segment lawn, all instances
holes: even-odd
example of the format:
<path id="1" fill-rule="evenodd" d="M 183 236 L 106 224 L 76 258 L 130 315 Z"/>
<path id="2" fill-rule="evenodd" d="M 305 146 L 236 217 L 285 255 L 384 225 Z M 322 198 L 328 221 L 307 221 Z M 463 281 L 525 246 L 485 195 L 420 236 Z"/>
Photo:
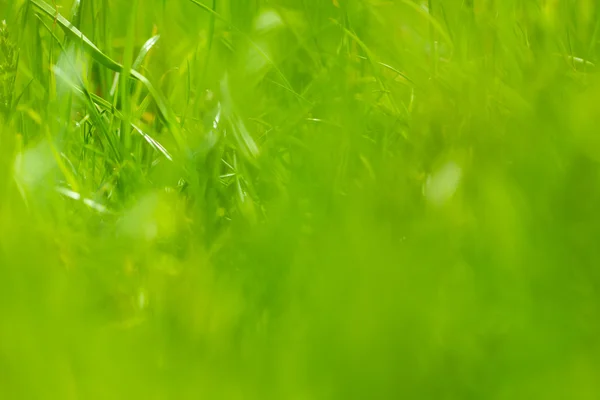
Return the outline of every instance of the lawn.
<path id="1" fill-rule="evenodd" d="M 595 400 L 600 393 L 600 2 L 587 0 L 0 0 L 0 127 L 0 399 L 383 399 L 500 399 Z"/>

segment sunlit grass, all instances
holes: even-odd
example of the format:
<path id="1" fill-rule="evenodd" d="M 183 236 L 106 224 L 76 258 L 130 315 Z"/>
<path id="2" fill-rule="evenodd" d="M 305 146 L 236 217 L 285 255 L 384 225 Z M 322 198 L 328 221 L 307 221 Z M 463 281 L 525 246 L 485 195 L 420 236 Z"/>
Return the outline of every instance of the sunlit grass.
<path id="1" fill-rule="evenodd" d="M 599 313 L 600 155 L 599 8 L 595 1 L 321 0 L 231 1 L 225 0 L 0 0 L 0 99 L 0 397 L 10 399 L 146 398 L 155 399 L 597 399 L 600 395 Z"/>

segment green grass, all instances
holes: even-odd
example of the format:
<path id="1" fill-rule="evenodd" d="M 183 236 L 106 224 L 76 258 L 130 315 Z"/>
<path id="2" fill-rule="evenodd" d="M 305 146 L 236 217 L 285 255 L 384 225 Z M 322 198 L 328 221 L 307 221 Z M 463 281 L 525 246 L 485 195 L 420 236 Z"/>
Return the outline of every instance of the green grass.
<path id="1" fill-rule="evenodd" d="M 600 399 L 600 126 L 600 5 L 594 0 L 56 0 L 0 0 L 0 109 L 0 399 Z"/>

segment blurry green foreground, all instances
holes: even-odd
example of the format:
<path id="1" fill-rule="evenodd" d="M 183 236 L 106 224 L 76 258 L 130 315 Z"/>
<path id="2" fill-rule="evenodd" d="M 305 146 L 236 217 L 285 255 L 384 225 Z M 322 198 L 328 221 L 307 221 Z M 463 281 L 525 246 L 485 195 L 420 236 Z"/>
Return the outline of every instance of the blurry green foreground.
<path id="1" fill-rule="evenodd" d="M 0 0 L 0 119 L 0 399 L 600 399 L 600 16 L 600 4 L 593 0 L 56 0 Z"/>

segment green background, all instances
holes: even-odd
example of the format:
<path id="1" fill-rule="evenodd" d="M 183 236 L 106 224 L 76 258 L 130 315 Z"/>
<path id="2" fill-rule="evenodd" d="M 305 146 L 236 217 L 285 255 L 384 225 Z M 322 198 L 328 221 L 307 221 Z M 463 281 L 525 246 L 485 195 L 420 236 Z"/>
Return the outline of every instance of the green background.
<path id="1" fill-rule="evenodd" d="M 600 5 L 594 0 L 388 0 L 204 0 L 109 0 L 47 1 L 73 25 L 66 25 L 28 0 L 1 0 L 0 16 L 6 20 L 0 35 L 0 398 L 14 399 L 600 399 L 600 83 L 598 76 Z M 132 66 L 149 80 L 153 91 L 126 72 Z M 118 76 L 106 64 L 107 58 L 125 66 Z M 92 50 L 78 30 L 98 49 Z"/>

